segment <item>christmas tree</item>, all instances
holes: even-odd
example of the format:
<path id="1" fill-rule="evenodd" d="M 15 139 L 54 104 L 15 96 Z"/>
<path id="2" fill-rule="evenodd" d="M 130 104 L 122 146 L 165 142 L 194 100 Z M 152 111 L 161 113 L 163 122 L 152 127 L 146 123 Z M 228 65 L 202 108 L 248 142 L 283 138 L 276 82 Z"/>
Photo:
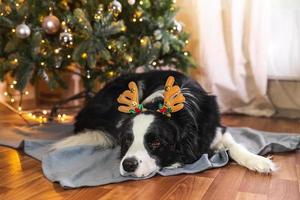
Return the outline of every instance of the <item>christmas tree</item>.
<path id="1" fill-rule="evenodd" d="M 7 74 L 15 78 L 15 86 L 21 93 L 29 82 L 33 83 L 40 79 L 46 80 L 50 88 L 67 87 L 62 77 L 63 72 L 71 73 L 80 76 L 85 88 L 91 90 L 97 81 L 104 82 L 125 72 L 134 72 L 137 67 L 142 67 L 146 70 L 169 66 L 185 71 L 193 65 L 189 52 L 185 51 L 185 46 L 188 42 L 188 34 L 182 30 L 182 25 L 174 18 L 178 9 L 174 6 L 175 0 L 142 0 L 138 1 L 134 0 L 51 0 L 47 1 L 35 0 L 0 0 L 0 78 L 1 82 Z"/>

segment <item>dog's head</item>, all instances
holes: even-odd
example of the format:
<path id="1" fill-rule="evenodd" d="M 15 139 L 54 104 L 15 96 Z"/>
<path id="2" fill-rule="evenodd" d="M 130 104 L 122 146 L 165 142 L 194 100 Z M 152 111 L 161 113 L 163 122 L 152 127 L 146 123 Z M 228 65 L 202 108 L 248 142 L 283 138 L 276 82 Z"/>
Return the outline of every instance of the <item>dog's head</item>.
<path id="1" fill-rule="evenodd" d="M 167 117 L 155 112 L 148 111 L 135 115 L 124 122 L 121 128 L 122 131 L 120 140 L 121 148 L 121 154 L 120 173 L 125 176 L 130 175 L 138 177 L 142 177 L 147 176 L 163 167 L 176 163 L 176 144 L 178 140 L 179 132 L 177 126 Z"/>
<path id="2" fill-rule="evenodd" d="M 135 82 L 130 82 L 128 85 L 129 90 L 125 90 L 119 97 L 117 101 L 121 104 L 118 108 L 119 112 L 135 114 L 133 116 L 129 117 L 127 122 L 122 123 L 121 132 L 121 153 L 123 157 L 120 166 L 120 171 L 121 175 L 133 175 L 139 177 L 147 176 L 153 172 L 157 171 L 160 167 L 164 167 L 175 163 L 176 155 L 176 145 L 178 133 L 177 125 L 171 120 L 171 114 L 180 110 L 184 107 L 185 98 L 181 92 L 180 87 L 173 85 L 175 81 L 174 77 L 169 76 L 165 84 L 163 103 L 160 103 L 157 110 L 148 111 L 144 109 L 143 104 L 139 104 L 139 99 L 138 88 Z"/>

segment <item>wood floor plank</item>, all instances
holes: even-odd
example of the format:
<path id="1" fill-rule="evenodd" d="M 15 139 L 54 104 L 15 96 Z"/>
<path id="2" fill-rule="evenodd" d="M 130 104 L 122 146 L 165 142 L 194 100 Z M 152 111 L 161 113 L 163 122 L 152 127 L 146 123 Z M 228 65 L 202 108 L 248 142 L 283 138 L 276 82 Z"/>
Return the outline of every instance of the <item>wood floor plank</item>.
<path id="1" fill-rule="evenodd" d="M 272 175 L 259 174 L 259 173 L 248 170 L 247 170 L 239 188 L 239 191 L 246 193 L 265 194 L 267 190 L 268 191 L 270 184 L 271 178 L 272 180 Z"/>
<path id="2" fill-rule="evenodd" d="M 268 194 L 268 198 L 274 200 L 299 200 L 300 198 L 298 183 L 295 181 L 294 181 L 279 179 L 274 178 L 274 179 L 271 180 L 270 187 Z"/>
<path id="3" fill-rule="evenodd" d="M 295 153 L 282 153 L 276 155 L 273 160 L 279 168 L 279 171 L 280 173 L 277 172 L 273 174 L 273 178 L 284 179 L 286 180 L 297 181 L 296 161 Z"/>
<path id="4" fill-rule="evenodd" d="M 208 189 L 203 198 L 204 199 L 210 200 L 210 199 L 214 200 L 235 199 L 239 188 L 245 174 L 246 170 L 246 169 L 239 166 L 237 165 L 231 164 L 226 167 L 221 169 L 220 173 L 218 175 L 214 180 Z"/>
<path id="5" fill-rule="evenodd" d="M 191 176 L 185 176 L 182 180 L 175 185 L 172 186 L 174 187 L 169 188 L 168 192 L 159 199 L 166 200 L 174 200 L 176 199 L 181 200 L 185 200 L 202 199 L 209 186 L 210 186 L 213 180 L 214 179 L 201 177 Z"/>
<path id="6" fill-rule="evenodd" d="M 298 189 L 300 192 L 300 165 L 297 164 L 296 167 L 297 175 Z"/>
<path id="7" fill-rule="evenodd" d="M 32 181 L 22 185 L 21 186 L 0 194 L 0 199 L 25 199 L 32 199 L 32 196 L 39 195 L 46 191 L 49 186 L 51 186 L 51 183 L 46 181 L 45 180 L 43 177 L 40 177 L 40 178 L 32 180 Z"/>
<path id="8" fill-rule="evenodd" d="M 243 192 L 239 192 L 238 191 L 237 196 L 235 200 L 265 200 L 269 199 L 267 197 L 267 195 L 258 194 L 250 193 Z"/>
<path id="9" fill-rule="evenodd" d="M 197 174 L 197 176 L 202 177 L 215 178 L 219 173 L 221 169 L 217 168 L 213 169 L 206 170 Z"/>

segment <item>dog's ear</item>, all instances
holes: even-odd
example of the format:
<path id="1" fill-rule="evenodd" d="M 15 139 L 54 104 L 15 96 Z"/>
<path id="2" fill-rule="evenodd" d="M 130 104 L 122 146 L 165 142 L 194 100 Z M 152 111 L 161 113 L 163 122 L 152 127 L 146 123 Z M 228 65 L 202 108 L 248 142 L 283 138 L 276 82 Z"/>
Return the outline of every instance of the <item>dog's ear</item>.
<path id="1" fill-rule="evenodd" d="M 180 159 L 180 162 L 185 163 L 191 163 L 197 160 L 199 148 L 197 144 L 198 144 L 197 138 L 199 138 L 195 135 L 194 135 L 192 131 L 190 133 L 188 130 L 189 134 L 180 134 L 181 138 L 177 140 L 176 145 L 176 152 Z"/>

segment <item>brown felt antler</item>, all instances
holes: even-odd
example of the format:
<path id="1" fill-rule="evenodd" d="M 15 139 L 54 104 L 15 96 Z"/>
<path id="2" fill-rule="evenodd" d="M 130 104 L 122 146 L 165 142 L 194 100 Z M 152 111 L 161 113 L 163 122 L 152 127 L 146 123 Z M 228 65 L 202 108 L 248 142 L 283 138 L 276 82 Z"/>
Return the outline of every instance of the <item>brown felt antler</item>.
<path id="1" fill-rule="evenodd" d="M 159 107 L 158 112 L 159 112 L 166 115 L 170 117 L 172 113 L 176 112 L 180 110 L 184 107 L 185 98 L 181 92 L 179 86 L 173 86 L 175 80 L 173 76 L 169 76 L 165 84 L 164 101 L 164 103 L 159 105 Z M 143 105 L 139 103 L 139 99 L 138 90 L 137 86 L 135 82 L 131 82 L 128 84 L 129 90 L 125 90 L 117 99 L 118 103 L 123 104 L 118 107 L 118 111 L 125 113 L 139 113 L 143 111 Z"/>
<path id="2" fill-rule="evenodd" d="M 173 113 L 176 112 L 182 109 L 183 109 L 185 100 L 185 98 L 181 92 L 179 86 L 173 86 L 175 80 L 173 76 L 169 76 L 165 84 L 164 100 L 164 104 L 159 106 L 160 107 L 158 111 L 170 117 L 172 112 Z"/>
<path id="3" fill-rule="evenodd" d="M 135 82 L 131 82 L 128 84 L 129 90 L 125 90 L 117 99 L 118 103 L 123 104 L 125 104 L 120 106 L 119 105 L 118 109 L 120 112 L 129 113 L 138 113 L 142 111 L 143 109 L 143 105 L 141 104 L 139 104 L 139 99 L 138 90 L 137 86 Z"/>

